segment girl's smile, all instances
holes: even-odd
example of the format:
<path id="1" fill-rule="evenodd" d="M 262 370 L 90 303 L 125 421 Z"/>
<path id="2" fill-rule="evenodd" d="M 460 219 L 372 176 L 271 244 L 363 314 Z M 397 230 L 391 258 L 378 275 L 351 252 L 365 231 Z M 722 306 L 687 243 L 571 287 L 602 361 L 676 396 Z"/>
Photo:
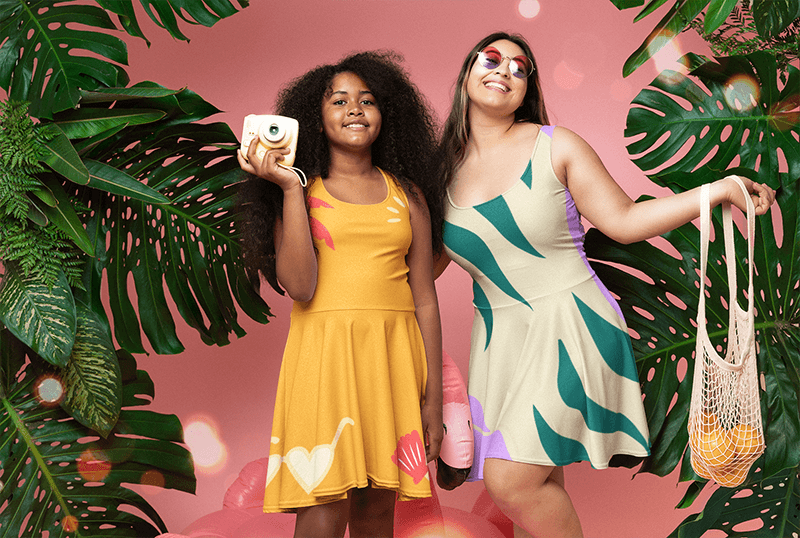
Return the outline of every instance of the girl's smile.
<path id="1" fill-rule="evenodd" d="M 322 105 L 322 113 L 323 129 L 332 149 L 342 149 L 350 151 L 358 151 L 368 149 L 379 135 L 381 126 L 381 114 L 374 96 L 360 77 L 350 72 L 338 73 L 333 79 L 329 92 L 325 95 Z"/>

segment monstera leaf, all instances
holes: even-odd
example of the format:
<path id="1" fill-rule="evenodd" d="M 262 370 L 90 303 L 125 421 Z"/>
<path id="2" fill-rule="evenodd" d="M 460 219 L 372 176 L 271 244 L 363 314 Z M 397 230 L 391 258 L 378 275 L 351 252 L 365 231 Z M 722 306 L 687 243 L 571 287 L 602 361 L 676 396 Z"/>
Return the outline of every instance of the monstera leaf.
<path id="1" fill-rule="evenodd" d="M 99 7 L 80 0 L 0 0 L 0 86 L 6 90 L 10 99 L 30 102 L 30 115 L 39 118 L 51 118 L 52 114 L 77 107 L 82 92 L 100 88 L 125 86 L 129 80 L 123 67 L 128 61 L 126 44 L 112 32 L 119 32 L 106 10 L 116 14 L 125 30 L 131 35 L 144 38 L 135 14 L 132 0 L 98 0 Z M 236 7 L 227 0 L 139 0 L 150 18 L 174 37 L 189 41 L 179 28 L 178 18 L 190 23 L 211 26 L 221 19 L 237 13 Z M 237 0 L 241 7 L 248 5 L 247 0 Z"/>
<path id="2" fill-rule="evenodd" d="M 800 535 L 800 484 L 796 470 L 792 470 L 790 473 L 754 482 L 736 490 L 728 488 L 720 488 L 714 492 L 701 513 L 687 517 L 668 538 L 692 538 L 703 535 L 708 529 L 717 529 L 723 531 L 727 537 L 744 536 L 751 538 L 780 538 Z"/>
<path id="3" fill-rule="evenodd" d="M 213 26 L 216 22 L 237 12 L 232 3 L 227 0 L 162 0 L 158 1 L 146 0 L 140 0 L 141 5 L 149 16 L 155 23 L 169 31 L 172 37 L 188 41 L 187 37 L 180 31 L 176 15 L 188 23 L 198 23 L 208 27 Z M 98 4 L 104 8 L 117 14 L 123 27 L 130 35 L 145 39 L 137 20 L 132 0 L 98 0 Z M 249 5 L 249 0 L 236 0 L 241 7 Z"/>
<path id="4" fill-rule="evenodd" d="M 597 272 L 610 289 L 618 295 L 629 326 L 635 333 L 633 341 L 653 443 L 653 457 L 642 469 L 663 476 L 671 472 L 682 459 L 688 437 L 686 427 L 696 334 L 697 274 L 699 255 L 699 232 L 692 224 L 688 224 L 662 236 L 677 253 L 673 255 L 647 242 L 625 245 L 617 244 L 593 228 L 587 235 L 587 254 L 594 259 L 621 265 L 596 264 Z M 762 397 L 766 434 L 765 475 L 770 476 L 800 463 L 800 447 L 794 440 L 800 438 L 798 403 L 800 360 L 800 304 L 796 299 L 800 278 L 800 262 L 797 251 L 800 238 L 798 215 L 800 200 L 796 183 L 782 187 L 778 194 L 783 234 L 782 244 L 778 246 L 771 219 L 763 217 L 757 219 L 754 281 L 759 370 L 765 377 L 765 392 Z M 710 243 L 709 260 L 710 297 L 706 303 L 709 334 L 714 342 L 724 346 L 728 321 L 727 303 L 728 287 L 723 257 L 724 249 L 721 239 Z M 738 282 L 744 288 L 747 282 L 745 240 L 737 233 Z M 717 209 L 714 220 L 715 228 L 721 230 Z"/>
<path id="5" fill-rule="evenodd" d="M 776 187 L 781 158 L 788 163 L 788 179 L 800 178 L 800 126 L 797 109 L 800 104 L 800 70 L 793 66 L 788 67 L 788 80 L 782 89 L 778 89 L 776 62 L 767 52 L 757 52 L 744 57 L 718 58 L 716 62 L 706 62 L 692 53 L 684 58 L 695 68 L 688 77 L 671 72 L 664 72 L 635 98 L 628 115 L 625 136 L 637 139 L 627 146 L 633 162 L 659 184 L 658 177 L 674 172 L 705 172 L 694 176 L 700 183 L 721 177 L 723 171 L 733 166 L 757 169 L 754 180 Z M 672 159 L 677 161 L 653 173 Z"/>
<path id="6" fill-rule="evenodd" d="M 165 354 L 182 352 L 164 288 L 165 284 L 183 319 L 199 331 L 204 343 L 227 344 L 230 333 L 245 334 L 237 322 L 237 304 L 253 319 L 266 323 L 268 308 L 248 283 L 238 259 L 239 248 L 233 212 L 236 188 L 241 173 L 234 155 L 239 142 L 225 123 L 197 124 L 218 111 L 190 90 L 171 91 L 148 82 L 132 88 L 108 89 L 86 95 L 88 102 L 79 109 L 55 115 L 54 120 L 73 141 L 91 176 L 88 185 L 63 184 L 65 189 L 92 209 L 85 219 L 95 254 L 84 301 L 103 318 L 107 318 L 100 300 L 101 275 L 106 271 L 115 336 L 119 345 L 130 352 L 143 352 L 142 329 L 156 353 Z M 123 118 L 148 116 L 156 121 L 126 124 L 124 129 L 116 129 Z M 134 307 L 128 283 L 132 275 L 138 308 Z M 146 189 L 146 193 L 133 191 L 131 181 Z M 100 173 L 106 180 L 94 180 Z M 126 181 L 114 180 L 118 174 Z M 109 180 L 117 186 L 109 189 Z"/>
<path id="7" fill-rule="evenodd" d="M 89 90 L 103 86 L 110 87 L 127 85 L 128 76 L 120 64 L 127 64 L 127 50 L 123 40 L 99 30 L 115 29 L 114 24 L 103 9 L 80 2 L 67 3 L 56 0 L 0 0 L 0 86 L 7 90 L 10 99 L 31 102 L 29 113 L 36 118 L 50 118 L 53 113 L 77 106 L 81 89 Z"/>
<path id="8" fill-rule="evenodd" d="M 687 422 L 696 337 L 699 248 L 699 232 L 694 225 L 688 224 L 662 236 L 669 245 L 657 247 L 647 242 L 625 245 L 617 244 L 593 228 L 587 235 L 587 255 L 597 262 L 593 264 L 601 279 L 620 299 L 620 304 L 630 329 L 644 396 L 644 404 L 651 433 L 652 455 L 639 470 L 664 476 L 681 464 L 681 480 L 698 479 L 689 466 Z M 769 215 L 756 219 L 755 266 L 754 282 L 759 371 L 763 374 L 761 399 L 767 449 L 759 464 L 763 478 L 778 476 L 785 469 L 795 469 L 800 463 L 800 417 L 798 413 L 798 394 L 800 390 L 800 306 L 797 295 L 800 284 L 800 223 L 797 218 L 800 205 L 799 181 L 791 183 L 785 177 L 776 201 L 780 208 L 782 240 L 779 244 Z M 709 248 L 707 315 L 709 335 L 724 350 L 728 321 L 728 290 L 723 241 L 720 232 Z M 746 284 L 746 240 L 736 231 L 737 280 L 742 288 L 738 299 L 743 303 Z M 717 208 L 713 220 L 716 231 L 722 229 Z M 783 510 L 795 509 L 787 504 Z"/>
<path id="9" fill-rule="evenodd" d="M 0 497 L 5 501 L 0 507 L 0 531 L 3 536 L 60 536 L 68 538 L 111 536 L 139 538 L 157 535 L 167 530 L 158 513 L 139 495 L 121 484 L 146 483 L 193 493 L 195 485 L 191 455 L 180 443 L 183 439 L 178 417 L 129 408 L 146 404 L 153 395 L 153 385 L 146 373 L 137 369 L 132 357 L 124 353 L 120 354 L 124 392 L 120 421 L 106 440 L 80 424 L 57 405 L 58 376 L 51 372 L 38 372 L 33 362 L 19 368 L 24 355 L 19 345 L 9 340 L 5 331 L 0 331 L 2 370 L 13 375 L 4 377 L 5 382 L 0 390 Z"/>

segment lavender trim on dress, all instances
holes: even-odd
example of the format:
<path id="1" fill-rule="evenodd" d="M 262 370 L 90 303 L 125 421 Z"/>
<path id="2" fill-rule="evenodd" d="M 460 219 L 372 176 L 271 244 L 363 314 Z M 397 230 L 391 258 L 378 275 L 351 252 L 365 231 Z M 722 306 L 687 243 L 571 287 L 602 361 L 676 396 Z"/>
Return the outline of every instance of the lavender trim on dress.
<path id="1" fill-rule="evenodd" d="M 596 274 L 590 264 L 585 254 L 584 245 L 584 239 L 585 231 L 581 222 L 581 218 L 573 199 L 569 190 L 565 188 L 566 202 L 566 214 L 568 225 L 574 244 L 588 271 L 606 299 L 622 320 L 625 319 L 617 302 Z"/>
<path id="2" fill-rule="evenodd" d="M 490 431 L 486 424 L 482 406 L 478 399 L 473 396 L 469 396 L 470 406 L 473 423 L 474 449 L 473 464 L 467 481 L 483 480 L 483 469 L 485 458 L 494 458 L 506 460 L 512 460 L 505 443 L 501 430 L 496 430 L 487 435 Z"/>

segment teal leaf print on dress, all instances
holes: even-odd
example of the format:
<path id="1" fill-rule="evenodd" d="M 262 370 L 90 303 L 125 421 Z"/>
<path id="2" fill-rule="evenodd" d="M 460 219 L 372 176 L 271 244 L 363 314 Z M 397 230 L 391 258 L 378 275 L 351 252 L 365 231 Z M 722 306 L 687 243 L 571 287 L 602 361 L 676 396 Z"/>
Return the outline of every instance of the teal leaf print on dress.
<path id="1" fill-rule="evenodd" d="M 529 242 L 519 227 L 505 199 L 501 196 L 490 201 L 476 206 L 475 209 L 489 221 L 501 234 L 505 239 L 518 248 L 530 254 L 535 257 L 544 258 Z"/>
<path id="2" fill-rule="evenodd" d="M 504 293 L 532 309 L 530 305 L 514 288 L 503 273 L 490 249 L 482 239 L 474 233 L 449 222 L 445 222 L 444 230 L 445 242 L 451 250 L 469 262 L 482 272 L 484 276 L 488 279 Z"/>
<path id="3" fill-rule="evenodd" d="M 573 439 L 561 435 L 554 431 L 547 423 L 534 405 L 533 410 L 535 422 L 540 440 L 543 448 L 548 456 L 556 466 L 564 465 L 578 461 L 591 461 L 584 446 L 579 442 Z"/>
<path id="4" fill-rule="evenodd" d="M 629 335 L 613 325 L 595 313 L 592 309 L 573 294 L 576 304 L 598 350 L 606 363 L 616 374 L 638 383 L 639 379 L 634 360 L 624 360 L 628 357 L 634 357 Z"/>
<path id="5" fill-rule="evenodd" d="M 599 405 L 587 396 L 582 382 L 576 370 L 562 341 L 559 339 L 559 364 L 557 382 L 559 392 L 564 403 L 569 407 L 578 411 L 583 415 L 584 421 L 590 430 L 601 433 L 612 433 L 620 431 L 630 436 L 645 448 L 649 450 L 649 443 L 628 417 L 623 414 L 612 411 Z"/>
<path id="6" fill-rule="evenodd" d="M 532 162 L 530 159 L 527 166 L 520 179 L 530 190 L 532 187 Z"/>

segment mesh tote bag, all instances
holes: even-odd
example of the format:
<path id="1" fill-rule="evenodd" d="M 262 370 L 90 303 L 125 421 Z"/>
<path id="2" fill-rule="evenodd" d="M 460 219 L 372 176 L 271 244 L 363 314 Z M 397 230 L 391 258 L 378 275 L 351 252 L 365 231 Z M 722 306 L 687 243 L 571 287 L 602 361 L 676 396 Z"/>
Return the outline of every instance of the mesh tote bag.
<path id="1" fill-rule="evenodd" d="M 759 382 L 755 347 L 753 290 L 754 206 L 741 179 L 736 176 L 730 176 L 740 185 L 747 201 L 748 280 L 746 309 L 742 309 L 737 298 L 736 260 L 730 203 L 722 205 L 725 251 L 729 290 L 728 308 L 729 316 L 727 347 L 724 357 L 720 356 L 709 339 L 706 323 L 706 276 L 710 223 L 709 184 L 701 186 L 700 277 L 695 364 L 688 425 L 692 467 L 699 476 L 714 480 L 722 486 L 735 487 L 743 483 L 753 463 L 765 449 L 759 399 Z"/>

